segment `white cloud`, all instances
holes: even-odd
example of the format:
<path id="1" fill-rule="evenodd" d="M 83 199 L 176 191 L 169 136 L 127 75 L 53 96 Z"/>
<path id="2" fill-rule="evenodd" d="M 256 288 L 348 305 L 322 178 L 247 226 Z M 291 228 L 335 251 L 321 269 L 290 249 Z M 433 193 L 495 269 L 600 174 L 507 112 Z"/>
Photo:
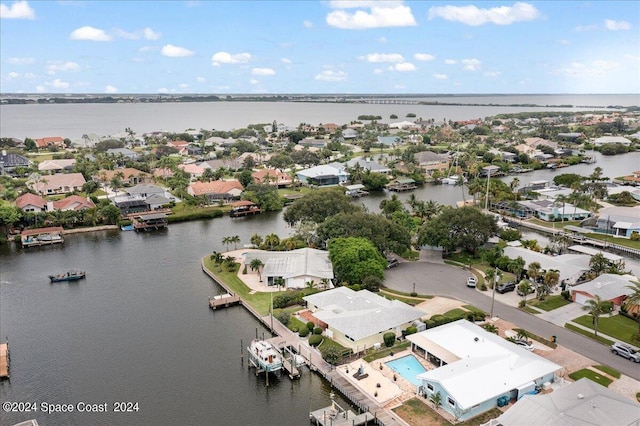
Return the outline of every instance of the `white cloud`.
<path id="1" fill-rule="evenodd" d="M 178 86 L 180 89 L 185 90 L 189 88 L 189 85 L 186 83 L 180 83 Z"/>
<path id="2" fill-rule="evenodd" d="M 425 53 L 417 53 L 413 55 L 415 59 L 421 61 L 430 61 L 435 59 L 435 56 Z"/>
<path id="3" fill-rule="evenodd" d="M 465 70 L 474 71 L 479 70 L 481 66 L 481 62 L 477 59 L 473 58 L 469 59 L 465 59 L 461 60 L 462 65 L 463 63 L 463 67 Z"/>
<path id="4" fill-rule="evenodd" d="M 348 74 L 342 71 L 325 70 L 319 74 L 314 77 L 315 80 L 335 82 L 346 81 L 348 76 Z"/>
<path id="5" fill-rule="evenodd" d="M 580 25 L 574 28 L 578 32 L 584 32 L 596 30 L 599 27 L 596 25 Z"/>
<path id="6" fill-rule="evenodd" d="M 143 29 L 144 38 L 147 40 L 157 40 L 161 37 L 161 33 L 156 32 L 151 29 L 152 28 L 147 27 Z"/>
<path id="7" fill-rule="evenodd" d="M 19 78 L 20 76 L 20 74 L 16 72 L 9 72 L 7 75 L 7 79 L 12 79 Z"/>
<path id="8" fill-rule="evenodd" d="M 202 77 L 200 77 L 200 76 L 196 78 L 196 81 L 199 83 L 203 83 L 207 81 L 206 78 Z"/>
<path id="9" fill-rule="evenodd" d="M 436 79 L 445 80 L 443 79 L 448 79 L 448 76 L 445 74 L 433 74 L 433 77 Z"/>
<path id="10" fill-rule="evenodd" d="M 116 27 L 113 31 L 117 37 L 125 39 L 134 40 L 136 40 L 140 38 L 139 34 L 128 32 L 124 30 L 117 28 Z"/>
<path id="11" fill-rule="evenodd" d="M 406 62 L 402 62 L 404 63 L 400 63 L 390 66 L 389 69 L 390 70 L 401 72 L 409 72 L 417 70 L 414 64 Z"/>
<path id="12" fill-rule="evenodd" d="M 58 62 L 47 62 L 46 69 L 48 74 L 53 75 L 57 72 L 62 71 L 80 71 L 80 65 L 74 62 L 62 62 L 56 61 Z"/>
<path id="13" fill-rule="evenodd" d="M 615 62 L 602 60 L 596 60 L 589 63 L 574 62 L 568 65 L 553 71 L 554 74 L 562 74 L 569 77 L 606 77 L 610 71 L 620 67 L 620 64 Z"/>
<path id="14" fill-rule="evenodd" d="M 379 68 L 377 68 L 373 70 L 374 74 L 381 74 L 385 71 Z"/>
<path id="15" fill-rule="evenodd" d="M 563 40 L 559 40 L 559 44 L 567 46 L 567 45 L 571 45 L 571 41 L 566 39 L 561 39 Z"/>
<path id="16" fill-rule="evenodd" d="M 15 1 L 10 7 L 4 4 L 0 4 L 0 19 L 35 19 L 35 14 L 34 10 L 30 7 L 27 1 Z"/>
<path id="17" fill-rule="evenodd" d="M 450 65 L 457 64 L 457 60 L 453 59 L 445 59 L 444 63 L 448 65 Z"/>
<path id="18" fill-rule="evenodd" d="M 169 57 L 182 57 L 193 56 L 195 52 L 189 50 L 185 48 L 168 44 L 161 49 L 161 55 Z"/>
<path id="19" fill-rule="evenodd" d="M 250 84 L 255 85 L 259 84 L 259 80 L 255 79 L 251 79 L 249 80 Z"/>
<path id="20" fill-rule="evenodd" d="M 217 67 L 221 64 L 235 64 L 244 63 L 248 62 L 251 58 L 251 54 L 247 53 L 231 54 L 227 52 L 222 51 L 214 54 L 211 59 L 212 61 L 212 65 Z"/>
<path id="21" fill-rule="evenodd" d="M 388 40 L 387 41 L 386 37 L 383 36 L 381 37 L 377 40 L 381 43 L 386 44 Z"/>
<path id="22" fill-rule="evenodd" d="M 611 20 L 607 19 L 606 21 L 605 19 L 605 28 L 608 30 L 614 31 L 619 30 L 627 30 L 631 29 L 631 25 L 629 22 L 625 21 L 619 21 Z"/>
<path id="23" fill-rule="evenodd" d="M 498 25 L 509 25 L 515 22 L 535 20 L 541 16 L 540 12 L 533 6 L 527 3 L 518 2 L 511 6 L 504 6 L 487 9 L 481 9 L 473 5 L 463 6 L 452 6 L 430 7 L 428 15 L 430 20 L 436 18 L 441 18 L 449 21 L 460 22 L 467 25 L 476 26 L 491 23 Z"/>
<path id="24" fill-rule="evenodd" d="M 86 26 L 78 28 L 71 33 L 69 38 L 72 40 L 77 40 L 100 41 L 111 41 L 112 39 L 111 35 L 106 34 L 104 30 L 99 29 L 89 26 Z"/>
<path id="25" fill-rule="evenodd" d="M 394 89 L 402 90 L 407 88 L 406 87 L 406 86 L 402 84 L 396 84 L 395 86 L 394 84 Z"/>
<path id="26" fill-rule="evenodd" d="M 496 78 L 494 77 L 499 77 L 501 74 L 501 72 L 497 71 L 489 71 L 484 73 L 484 76 L 489 77 Z"/>
<path id="27" fill-rule="evenodd" d="M 32 73 L 25 73 L 23 77 L 26 79 L 32 79 L 37 77 L 36 74 Z"/>
<path id="28" fill-rule="evenodd" d="M 145 52 L 154 51 L 158 50 L 158 47 L 154 46 L 143 46 L 138 49 L 138 52 Z"/>
<path id="29" fill-rule="evenodd" d="M 43 85 L 40 85 L 36 86 L 36 91 L 41 93 L 45 91 L 46 90 L 44 86 Z"/>
<path id="30" fill-rule="evenodd" d="M 310 21 L 307 20 L 303 21 L 303 26 L 306 28 L 311 28 L 313 27 L 313 23 Z"/>
<path id="31" fill-rule="evenodd" d="M 157 91 L 159 93 L 168 93 L 169 91 L 169 89 L 164 87 L 160 87 L 162 88 L 158 88 Z"/>
<path id="32" fill-rule="evenodd" d="M 55 79 L 51 84 L 54 88 L 61 89 L 66 89 L 70 86 L 68 82 L 63 81 L 59 79 Z"/>
<path id="33" fill-rule="evenodd" d="M 387 27 L 396 27 L 417 26 L 416 22 L 410 8 L 396 2 L 388 2 L 347 1 L 343 2 L 331 2 L 329 5 L 333 8 L 338 8 L 327 15 L 326 20 L 327 24 L 331 26 L 343 29 L 365 29 Z M 341 9 L 351 9 L 353 8 L 367 8 L 371 11 L 357 10 L 354 12 L 348 12 Z"/>
<path id="34" fill-rule="evenodd" d="M 21 58 L 23 57 L 12 57 L 8 59 L 8 63 L 15 65 L 25 65 L 32 64 L 35 62 L 34 58 L 27 57 Z"/>
<path id="35" fill-rule="evenodd" d="M 404 57 L 400 54 L 393 53 L 389 54 L 379 53 L 372 53 L 374 54 L 369 54 L 362 58 L 371 63 L 375 63 L 404 62 Z"/>
<path id="36" fill-rule="evenodd" d="M 111 85 L 106 85 L 104 91 L 106 93 L 117 93 L 118 91 L 119 90 L 115 87 Z"/>
<path id="37" fill-rule="evenodd" d="M 264 76 L 275 75 L 276 73 L 273 69 L 269 68 L 253 68 L 252 70 L 252 74 L 255 75 Z"/>
<path id="38" fill-rule="evenodd" d="M 289 64 L 288 65 L 292 63 L 292 61 L 290 59 L 286 58 L 281 58 L 281 62 L 285 64 Z"/>

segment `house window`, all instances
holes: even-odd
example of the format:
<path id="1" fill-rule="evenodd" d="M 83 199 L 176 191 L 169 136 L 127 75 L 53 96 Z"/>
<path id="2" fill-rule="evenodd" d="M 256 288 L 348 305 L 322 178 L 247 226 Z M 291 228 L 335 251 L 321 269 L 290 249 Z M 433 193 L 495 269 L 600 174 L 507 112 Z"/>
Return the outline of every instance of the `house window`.
<path id="1" fill-rule="evenodd" d="M 427 389 L 431 392 L 435 391 L 434 390 L 434 386 L 432 384 L 428 383 L 427 385 Z"/>
<path id="2" fill-rule="evenodd" d="M 447 401 L 450 406 L 454 407 L 456 406 L 455 399 L 454 401 L 451 397 L 447 397 Z"/>

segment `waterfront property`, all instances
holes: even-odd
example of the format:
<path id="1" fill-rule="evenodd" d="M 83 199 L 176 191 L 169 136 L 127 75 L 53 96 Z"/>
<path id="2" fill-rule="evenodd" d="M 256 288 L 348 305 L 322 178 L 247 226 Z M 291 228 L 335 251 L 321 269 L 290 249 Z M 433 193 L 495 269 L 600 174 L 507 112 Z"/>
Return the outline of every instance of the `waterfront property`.
<path id="1" fill-rule="evenodd" d="M 86 181 L 81 173 L 70 173 L 68 174 L 58 174 L 42 176 L 38 177 L 36 180 L 27 182 L 27 186 L 39 195 L 49 195 L 62 194 L 81 190 Z"/>
<path id="2" fill-rule="evenodd" d="M 361 184 L 355 184 L 353 185 L 346 185 L 345 188 L 345 194 L 348 196 L 355 198 L 360 198 L 360 197 L 369 195 L 369 192 L 365 190 L 365 186 Z"/>
<path id="3" fill-rule="evenodd" d="M 65 239 L 62 237 L 63 227 L 47 227 L 45 228 L 39 228 L 22 231 L 21 236 L 21 243 L 23 247 L 39 246 L 63 243 Z"/>
<path id="4" fill-rule="evenodd" d="M 573 301 L 582 305 L 586 305 L 588 300 L 592 300 L 598 295 L 602 301 L 611 301 L 615 307 L 619 308 L 626 298 L 634 292 L 630 287 L 637 277 L 630 275 L 602 274 L 591 281 L 575 286 L 571 288 L 571 293 Z"/>
<path id="5" fill-rule="evenodd" d="M 417 376 L 420 381 L 419 393 L 427 398 L 439 393 L 442 401 L 442 408 L 459 420 L 467 420 L 493 408 L 521 398 L 527 394 L 536 393 L 543 387 L 554 381 L 554 376 L 562 367 L 518 346 L 495 334 L 488 332 L 481 327 L 464 319 L 407 336 L 411 342 L 413 352 L 440 366 Z"/>
<path id="6" fill-rule="evenodd" d="M 397 300 L 389 300 L 366 290 L 354 291 L 347 287 L 337 287 L 337 288 L 303 297 L 315 323 L 323 329 L 325 334 L 342 345 L 357 352 L 384 342 L 383 335 L 388 332 L 393 332 L 397 337 L 401 336 L 403 330 L 412 325 L 414 321 L 423 317 L 425 312 Z"/>
<path id="7" fill-rule="evenodd" d="M 599 210 L 597 219 L 595 223 L 595 231 L 614 235 L 617 237 L 629 238 L 635 233 L 640 235 L 640 207 L 607 207 Z"/>
<path id="8" fill-rule="evenodd" d="M 583 274 L 590 270 L 589 261 L 590 263 L 590 256 L 581 254 L 565 254 L 557 256 L 551 256 L 521 247 L 515 247 L 509 246 L 504 248 L 504 255 L 512 259 L 520 257 L 525 261 L 525 268 L 533 262 L 538 262 L 543 270 L 558 270 L 560 282 L 564 281 L 567 285 L 572 285 L 579 281 Z"/>
<path id="9" fill-rule="evenodd" d="M 401 192 L 410 191 L 416 189 L 417 187 L 414 180 L 410 178 L 399 178 L 390 183 L 386 185 L 386 190 L 396 192 Z"/>
<path id="10" fill-rule="evenodd" d="M 420 386 L 421 381 L 417 379 L 417 376 L 427 371 L 420 363 L 414 355 L 408 355 L 384 363 L 398 374 L 411 383 L 416 386 Z"/>
<path id="11" fill-rule="evenodd" d="M 259 278 L 269 286 L 278 285 L 278 281 L 286 288 L 305 288 L 310 281 L 319 286 L 332 287 L 333 267 L 328 256 L 329 252 L 310 248 L 302 248 L 294 250 L 281 252 L 260 250 L 248 250 L 244 255 L 243 263 L 245 268 L 250 268 L 252 260 L 259 259 L 263 265 Z"/>
<path id="12" fill-rule="evenodd" d="M 318 186 L 334 186 L 347 181 L 349 175 L 345 168 L 344 164 L 338 163 L 329 163 L 331 164 L 321 165 L 298 171 L 296 175 L 299 181 L 304 185 L 311 186 L 311 185 Z"/>
<path id="13" fill-rule="evenodd" d="M 154 213 L 131 215 L 129 217 L 132 222 L 135 231 L 143 231 L 161 229 L 166 228 L 168 225 L 167 213 L 159 212 L 158 213 Z"/>
<path id="14" fill-rule="evenodd" d="M 232 208 L 229 214 L 231 218 L 232 217 L 240 217 L 250 215 L 258 214 L 262 211 L 257 204 L 247 200 L 240 200 L 229 204 Z"/>

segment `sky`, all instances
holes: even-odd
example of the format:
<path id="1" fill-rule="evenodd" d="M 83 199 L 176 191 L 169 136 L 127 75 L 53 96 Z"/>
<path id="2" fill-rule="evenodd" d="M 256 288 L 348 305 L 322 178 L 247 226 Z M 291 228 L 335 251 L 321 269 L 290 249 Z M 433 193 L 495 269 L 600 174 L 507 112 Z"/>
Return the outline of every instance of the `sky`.
<path id="1" fill-rule="evenodd" d="M 307 0 L 285 1 L 1 1 L 0 6 L 0 93 L 89 93 L 112 94 L 144 93 L 279 94 L 513 94 L 517 93 L 640 94 L 640 1 L 626 1 L 444 1 L 321 1 Z"/>

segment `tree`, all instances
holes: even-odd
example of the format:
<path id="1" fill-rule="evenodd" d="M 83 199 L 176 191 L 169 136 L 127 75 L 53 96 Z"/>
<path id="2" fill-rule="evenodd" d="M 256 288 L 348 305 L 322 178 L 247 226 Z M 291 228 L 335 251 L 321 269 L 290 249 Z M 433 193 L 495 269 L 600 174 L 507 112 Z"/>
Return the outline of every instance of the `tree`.
<path id="1" fill-rule="evenodd" d="M 229 242 L 234 244 L 234 249 L 238 250 L 237 249 L 237 245 L 241 240 L 239 236 L 237 235 L 233 236 L 228 238 L 230 238 Z"/>
<path id="2" fill-rule="evenodd" d="M 263 237 L 256 233 L 250 238 L 250 243 L 256 248 L 261 246 L 263 242 Z"/>
<path id="3" fill-rule="evenodd" d="M 229 245 L 232 243 L 231 238 L 230 236 L 224 236 L 222 240 L 222 244 L 226 246 L 227 251 L 229 251 Z"/>
<path id="4" fill-rule="evenodd" d="M 19 222 L 22 217 L 22 212 L 17 206 L 10 204 L 6 203 L 2 203 L 0 206 L 0 229 L 2 230 L 2 234 L 0 236 L 5 236 L 8 234 L 8 230 L 15 224 Z"/>
<path id="5" fill-rule="evenodd" d="M 240 172 L 237 177 L 238 180 L 244 188 L 247 188 L 250 184 L 254 182 L 254 180 L 251 171 L 246 169 L 241 172 Z"/>
<path id="6" fill-rule="evenodd" d="M 350 198 L 344 194 L 343 188 L 336 188 L 317 189 L 306 194 L 292 203 L 284 213 L 284 220 L 291 226 L 301 221 L 311 221 L 315 223 L 321 223 L 326 219 L 336 214 L 343 212 L 353 212 L 362 209 L 351 203 Z"/>
<path id="7" fill-rule="evenodd" d="M 545 296 L 551 293 L 552 288 L 558 285 L 560 276 L 559 272 L 554 270 L 548 270 L 544 275 L 543 281 L 542 285 L 538 285 L 538 299 L 543 300 Z"/>
<path id="8" fill-rule="evenodd" d="M 259 281 L 262 282 L 262 280 L 260 270 L 264 265 L 264 264 L 260 259 L 256 258 L 255 258 L 250 261 L 250 269 L 253 271 L 257 271 L 259 276 Z"/>
<path id="9" fill-rule="evenodd" d="M 429 401 L 433 404 L 434 408 L 435 408 L 437 412 L 442 405 L 442 397 L 440 391 L 433 393 L 429 396 Z"/>
<path id="10" fill-rule="evenodd" d="M 518 286 L 518 292 L 523 295 L 522 296 L 525 303 L 526 304 L 527 295 L 533 292 L 533 288 L 530 281 L 525 279 L 526 280 L 521 280 Z"/>
<path id="11" fill-rule="evenodd" d="M 635 317 L 638 322 L 638 332 L 635 340 L 640 340 L 640 281 L 637 281 L 626 287 L 632 291 L 623 302 L 622 306 L 627 312 Z"/>
<path id="12" fill-rule="evenodd" d="M 608 261 L 601 252 L 596 254 L 592 256 L 589 262 L 590 270 L 596 274 L 597 277 L 606 271 L 608 267 Z"/>
<path id="13" fill-rule="evenodd" d="M 477 249 L 488 241 L 489 237 L 496 234 L 498 230 L 497 225 L 493 217 L 484 214 L 476 207 L 467 206 L 459 208 L 446 207 L 438 216 L 424 224 L 418 232 L 418 245 L 427 245 L 443 247 L 448 253 L 458 248 L 462 248 L 474 254 Z"/>
<path id="14" fill-rule="evenodd" d="M 268 235 L 265 238 L 264 243 L 268 246 L 269 250 L 272 250 L 280 244 L 280 241 L 279 236 L 273 233 Z"/>
<path id="15" fill-rule="evenodd" d="M 336 238 L 331 240 L 329 244 L 329 257 L 332 263 L 336 277 L 339 282 L 346 282 L 350 284 L 361 284 L 364 278 L 370 276 L 377 277 L 382 280 L 387 263 L 386 259 L 381 255 L 373 244 L 366 238 L 348 237 L 346 238 Z"/>
<path id="16" fill-rule="evenodd" d="M 252 183 L 246 187 L 243 193 L 243 199 L 251 201 L 259 205 L 263 211 L 276 211 L 281 210 L 284 206 L 284 199 L 278 192 L 277 188 L 272 185 L 261 183 Z"/>
<path id="17" fill-rule="evenodd" d="M 582 309 L 588 312 L 590 316 L 591 314 L 594 327 L 595 336 L 597 336 L 598 330 L 598 320 L 601 315 L 612 312 L 613 306 L 612 302 L 606 300 L 602 300 L 600 296 L 596 295 L 594 298 L 588 299 Z"/>
<path id="18" fill-rule="evenodd" d="M 531 262 L 528 267 L 527 272 L 527 276 L 536 283 L 540 275 L 541 271 L 541 266 L 539 262 Z"/>

